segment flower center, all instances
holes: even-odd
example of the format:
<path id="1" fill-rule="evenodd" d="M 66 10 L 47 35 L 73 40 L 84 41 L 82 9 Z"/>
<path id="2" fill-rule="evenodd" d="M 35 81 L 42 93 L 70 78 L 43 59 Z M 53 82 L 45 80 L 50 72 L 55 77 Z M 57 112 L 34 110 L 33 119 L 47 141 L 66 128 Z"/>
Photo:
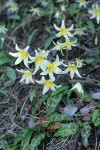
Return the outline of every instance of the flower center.
<path id="1" fill-rule="evenodd" d="M 26 78 L 28 77 L 32 77 L 32 73 L 28 70 L 23 72 L 25 73 L 24 74 Z"/>
<path id="2" fill-rule="evenodd" d="M 38 63 L 43 63 L 44 59 L 45 58 L 41 56 L 37 56 L 39 57 L 36 57 L 35 62 Z"/>
<path id="3" fill-rule="evenodd" d="M 100 16 L 100 10 L 98 10 L 94 9 L 94 13 L 96 16 Z"/>
<path id="4" fill-rule="evenodd" d="M 27 59 L 29 55 L 25 50 L 20 50 L 19 54 L 19 58 L 20 57 L 23 59 Z"/>
<path id="5" fill-rule="evenodd" d="M 60 32 L 63 34 L 69 34 L 69 31 L 65 28 L 61 28 Z"/>
<path id="6" fill-rule="evenodd" d="M 48 71 L 50 72 L 53 72 L 57 66 L 57 65 L 53 63 L 54 64 L 50 64 L 48 67 Z"/>
<path id="7" fill-rule="evenodd" d="M 80 0 L 80 3 L 85 3 L 85 0 Z"/>
<path id="8" fill-rule="evenodd" d="M 75 71 L 74 72 L 77 70 L 77 66 L 76 65 L 72 65 L 67 68 L 71 71 Z"/>
<path id="9" fill-rule="evenodd" d="M 67 42 L 66 40 L 65 45 L 70 46 L 72 45 L 72 42 L 68 41 Z"/>
<path id="10" fill-rule="evenodd" d="M 54 85 L 54 83 L 50 80 L 48 80 L 44 82 L 45 85 L 49 87 L 55 86 Z"/>

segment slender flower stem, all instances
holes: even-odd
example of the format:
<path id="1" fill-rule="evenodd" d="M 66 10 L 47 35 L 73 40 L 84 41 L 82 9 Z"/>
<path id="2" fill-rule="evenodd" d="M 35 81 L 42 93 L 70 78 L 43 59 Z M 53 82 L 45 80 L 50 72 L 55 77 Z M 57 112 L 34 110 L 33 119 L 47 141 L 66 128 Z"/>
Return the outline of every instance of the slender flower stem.
<path id="1" fill-rule="evenodd" d="M 66 49 L 66 62 L 68 65 L 68 49 Z"/>

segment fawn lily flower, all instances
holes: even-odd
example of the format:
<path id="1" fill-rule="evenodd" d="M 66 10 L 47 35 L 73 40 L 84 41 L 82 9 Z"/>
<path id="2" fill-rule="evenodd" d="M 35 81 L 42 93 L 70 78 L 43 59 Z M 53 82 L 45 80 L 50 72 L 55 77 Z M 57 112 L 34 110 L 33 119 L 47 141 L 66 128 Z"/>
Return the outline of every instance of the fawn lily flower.
<path id="1" fill-rule="evenodd" d="M 55 91 L 55 89 L 61 87 L 61 85 L 57 86 L 53 83 L 55 80 L 56 79 L 52 79 L 46 80 L 45 79 L 43 75 L 42 78 L 40 81 L 36 81 L 37 83 L 42 84 L 44 85 L 43 92 L 43 94 L 48 93 L 46 92 L 50 89 L 53 91 Z"/>
<path id="2" fill-rule="evenodd" d="M 92 15 L 90 18 L 91 19 L 96 18 L 97 22 L 98 25 L 100 22 L 100 5 L 96 4 L 95 4 L 93 5 L 92 6 L 92 10 L 91 8 L 88 12 Z"/>
<path id="3" fill-rule="evenodd" d="M 37 8 L 33 8 L 28 11 L 33 12 L 32 15 L 36 15 L 40 16 L 40 8 L 36 7 Z"/>
<path id="4" fill-rule="evenodd" d="M 14 4 L 14 1 L 12 0 L 8 0 L 5 4 L 6 7 L 8 7 L 12 5 L 13 2 Z"/>
<path id="5" fill-rule="evenodd" d="M 28 68 L 29 68 L 28 65 L 29 61 L 28 63 L 28 58 L 32 58 L 31 57 L 28 53 L 27 50 L 28 52 L 29 46 L 25 47 L 27 48 L 21 49 L 19 48 L 17 44 L 16 43 L 15 48 L 18 52 L 16 53 L 12 53 L 10 52 L 9 54 L 14 57 L 18 57 L 16 61 L 15 60 L 15 65 L 17 65 L 22 61 L 23 61 L 25 66 Z"/>
<path id="6" fill-rule="evenodd" d="M 70 32 L 72 29 L 73 31 L 73 23 L 71 27 L 67 29 L 66 27 L 65 29 L 65 24 L 63 19 L 62 22 L 60 29 L 59 27 L 58 27 L 54 24 L 55 29 L 58 31 L 60 31 L 55 35 L 58 37 L 64 36 L 65 38 L 67 36 L 72 37 L 73 36 Z"/>
<path id="7" fill-rule="evenodd" d="M 49 53 L 49 51 L 42 50 L 41 49 L 39 53 L 36 49 L 35 52 L 35 57 L 31 57 L 32 62 L 35 62 L 35 67 L 34 74 L 39 70 L 37 69 L 41 68 L 43 72 L 44 71 L 46 70 L 46 67 L 48 63 L 48 61 L 46 60 Z"/>
<path id="8" fill-rule="evenodd" d="M 4 25 L 0 25 L 0 34 L 6 34 L 6 32 L 8 31 L 7 27 L 6 29 Z"/>
<path id="9" fill-rule="evenodd" d="M 57 11 L 54 16 L 56 18 L 60 18 L 61 16 L 61 15 L 60 11 Z"/>
<path id="10" fill-rule="evenodd" d="M 63 70 L 63 74 L 65 74 L 69 72 L 70 72 L 70 76 L 72 80 L 73 78 L 75 73 L 78 77 L 82 78 L 81 77 L 81 76 L 78 70 L 76 65 L 74 63 L 72 64 L 68 63 L 70 64 L 65 66 L 69 67 L 64 71 Z"/>
<path id="11" fill-rule="evenodd" d="M 33 73 L 30 72 L 30 70 L 21 70 L 23 69 L 19 70 L 17 68 L 17 71 L 23 73 L 23 75 L 20 81 L 21 82 L 25 80 L 26 80 L 26 84 L 30 83 L 34 83 L 34 80 L 32 78 Z"/>
<path id="12" fill-rule="evenodd" d="M 79 28 L 75 29 L 74 35 L 79 35 L 79 36 L 83 35 L 87 35 L 84 33 L 84 29 L 86 28 L 81 29 L 83 28 Z"/>
<path id="13" fill-rule="evenodd" d="M 76 57 L 76 62 L 77 68 L 81 68 L 83 65 L 83 60 L 77 59 Z"/>
<path id="14" fill-rule="evenodd" d="M 77 0 L 75 1 L 79 3 L 79 7 L 83 7 L 82 6 L 86 8 L 86 4 L 89 3 L 85 1 L 87 0 Z"/>
<path id="15" fill-rule="evenodd" d="M 63 43 L 64 47 L 65 47 L 69 50 L 71 50 L 73 45 L 73 47 L 78 46 L 75 44 L 77 41 L 77 39 L 74 41 L 72 43 L 68 37 L 66 37 L 66 42 Z"/>
<path id="16" fill-rule="evenodd" d="M 66 8 L 65 5 L 62 4 L 61 6 L 61 10 L 62 12 L 66 12 Z"/>
<path id="17" fill-rule="evenodd" d="M 48 5 L 48 2 L 44 0 L 42 2 L 41 0 L 41 4 L 44 8 L 45 7 Z"/>
<path id="18" fill-rule="evenodd" d="M 65 49 L 65 46 L 62 44 L 58 42 L 57 41 L 57 45 L 53 40 L 53 42 L 55 46 L 52 50 L 56 50 L 61 51 L 62 56 L 63 55 L 62 50 Z"/>
<path id="19" fill-rule="evenodd" d="M 43 73 L 42 71 L 41 75 L 45 75 L 49 74 L 49 76 L 52 80 L 55 79 L 54 74 L 53 76 L 54 72 L 56 74 L 61 74 L 62 72 L 62 71 L 58 66 L 62 65 L 63 63 L 63 61 L 59 61 L 59 58 L 57 54 L 56 59 L 53 63 L 48 62 L 47 68 Z"/>
<path id="20" fill-rule="evenodd" d="M 76 89 L 80 94 L 83 93 L 83 89 L 80 83 L 78 82 L 69 90 L 73 90 Z"/>
<path id="21" fill-rule="evenodd" d="M 18 11 L 18 7 L 17 3 L 13 2 L 10 4 L 10 8 L 9 6 L 8 11 L 13 12 L 11 13 L 16 12 Z"/>

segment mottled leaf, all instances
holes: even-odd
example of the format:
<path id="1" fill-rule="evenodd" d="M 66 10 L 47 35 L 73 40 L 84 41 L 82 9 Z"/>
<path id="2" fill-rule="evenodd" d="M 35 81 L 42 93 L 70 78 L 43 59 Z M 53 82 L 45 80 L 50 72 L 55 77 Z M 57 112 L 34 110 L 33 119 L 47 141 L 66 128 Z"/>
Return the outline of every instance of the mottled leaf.
<path id="1" fill-rule="evenodd" d="M 58 130 L 54 135 L 56 137 L 66 137 L 75 136 L 77 134 L 79 127 L 77 124 L 73 123 L 69 123 L 65 124 L 61 124 L 60 128 Z"/>
<path id="2" fill-rule="evenodd" d="M 57 89 L 57 91 L 53 92 L 49 98 L 48 98 L 46 107 L 46 111 L 47 115 L 51 115 L 55 110 L 57 106 L 61 100 L 63 96 L 67 93 L 68 89 L 69 88 L 64 86 L 65 87 L 63 87 L 63 85 L 61 88 Z"/>
<path id="3" fill-rule="evenodd" d="M 83 144 L 86 148 L 88 145 L 88 140 L 90 136 L 91 132 L 91 127 L 89 123 L 88 122 L 84 122 L 82 125 L 81 133 Z"/>
<path id="4" fill-rule="evenodd" d="M 41 141 L 45 138 L 45 134 L 41 133 L 40 134 L 35 136 L 32 138 L 30 146 L 29 145 L 30 150 L 36 150 L 36 148 L 40 145 Z"/>
<path id="5" fill-rule="evenodd" d="M 6 67 L 6 68 L 5 72 L 7 76 L 10 80 L 15 81 L 16 79 L 16 72 L 13 68 L 9 67 Z"/>

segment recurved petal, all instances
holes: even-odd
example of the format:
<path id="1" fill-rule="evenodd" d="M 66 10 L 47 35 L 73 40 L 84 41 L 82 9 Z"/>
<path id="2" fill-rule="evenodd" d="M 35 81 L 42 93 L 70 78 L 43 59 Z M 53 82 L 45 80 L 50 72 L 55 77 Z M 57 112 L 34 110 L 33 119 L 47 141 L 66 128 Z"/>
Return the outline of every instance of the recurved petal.
<path id="1" fill-rule="evenodd" d="M 27 52 L 30 46 L 28 45 L 24 50 Z"/>
<path id="2" fill-rule="evenodd" d="M 15 49 L 18 51 L 22 50 L 18 47 L 17 43 L 16 42 L 15 47 Z"/>
<path id="3" fill-rule="evenodd" d="M 47 92 L 49 89 L 49 87 L 44 85 L 43 92 L 43 94 L 47 93 Z"/>
<path id="4" fill-rule="evenodd" d="M 61 28 L 65 28 L 65 22 L 66 21 L 62 20 Z"/>
<path id="5" fill-rule="evenodd" d="M 60 31 L 60 28 L 55 25 L 57 24 L 54 24 L 54 28 L 58 31 Z"/>
<path id="6" fill-rule="evenodd" d="M 69 31 L 73 30 L 74 25 L 72 24 L 70 28 L 68 28 L 68 32 Z"/>
<path id="7" fill-rule="evenodd" d="M 28 58 L 26 59 L 24 59 L 24 65 L 28 68 L 29 68 L 28 63 Z"/>
<path id="8" fill-rule="evenodd" d="M 18 57 L 16 61 L 15 60 L 15 65 L 18 65 L 22 60 L 22 58 Z"/>
<path id="9" fill-rule="evenodd" d="M 18 53 L 12 53 L 10 52 L 9 54 L 14 57 L 18 57 Z"/>

